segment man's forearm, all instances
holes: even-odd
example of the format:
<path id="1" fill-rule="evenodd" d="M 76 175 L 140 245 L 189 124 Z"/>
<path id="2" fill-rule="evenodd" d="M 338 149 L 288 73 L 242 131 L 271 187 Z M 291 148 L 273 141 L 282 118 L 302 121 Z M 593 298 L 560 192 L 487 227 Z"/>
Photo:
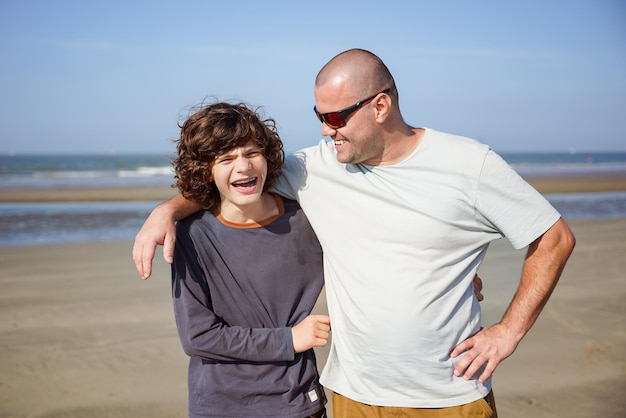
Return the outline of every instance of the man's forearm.
<path id="1" fill-rule="evenodd" d="M 559 279 L 566 263 L 575 245 L 575 239 L 565 221 L 561 219 L 543 235 L 530 245 L 524 263 L 520 283 L 513 299 L 503 317 L 501 322 L 518 341 L 529 331 L 547 302 Z"/>
<path id="2" fill-rule="evenodd" d="M 180 193 L 157 206 L 154 211 L 158 211 L 161 216 L 166 216 L 174 221 L 178 221 L 185 218 L 202 209 L 201 205 L 195 201 L 189 200 L 184 197 Z"/>
<path id="3" fill-rule="evenodd" d="M 566 223 L 561 219 L 530 245 L 525 261 L 519 286 L 501 321 L 495 325 L 485 328 L 453 349 L 450 355 L 454 358 L 464 353 L 454 369 L 454 375 L 470 379 L 482 368 L 485 367 L 479 377 L 479 381 L 484 382 L 489 379 L 499 363 L 512 354 L 521 340 L 533 325 L 554 289 L 568 258 L 575 244 L 575 239 Z"/>

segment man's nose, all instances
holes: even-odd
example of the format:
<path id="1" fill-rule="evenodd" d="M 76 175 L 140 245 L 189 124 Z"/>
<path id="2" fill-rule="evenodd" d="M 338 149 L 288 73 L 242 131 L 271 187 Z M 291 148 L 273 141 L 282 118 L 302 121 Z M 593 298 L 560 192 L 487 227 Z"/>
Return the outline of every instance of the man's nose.
<path id="1" fill-rule="evenodd" d="M 331 137 L 336 134 L 336 129 L 330 128 L 326 123 L 322 123 L 321 135 Z"/>

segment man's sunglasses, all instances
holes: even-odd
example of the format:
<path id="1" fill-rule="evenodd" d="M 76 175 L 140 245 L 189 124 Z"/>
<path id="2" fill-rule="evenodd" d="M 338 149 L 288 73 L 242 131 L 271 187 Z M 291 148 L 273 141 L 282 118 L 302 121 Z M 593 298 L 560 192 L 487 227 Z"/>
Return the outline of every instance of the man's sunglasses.
<path id="1" fill-rule="evenodd" d="M 346 125 L 346 119 L 353 113 L 370 102 L 380 94 L 388 94 L 392 88 L 388 88 L 380 92 L 340 111 L 330 112 L 322 114 L 317 111 L 315 106 L 314 111 L 318 119 L 332 129 L 338 129 Z"/>

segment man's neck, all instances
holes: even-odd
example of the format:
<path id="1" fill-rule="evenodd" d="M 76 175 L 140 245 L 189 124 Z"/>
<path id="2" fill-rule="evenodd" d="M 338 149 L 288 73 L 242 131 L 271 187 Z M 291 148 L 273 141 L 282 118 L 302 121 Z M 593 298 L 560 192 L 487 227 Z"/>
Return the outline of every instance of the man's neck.
<path id="1" fill-rule="evenodd" d="M 380 163 L 371 165 L 386 166 L 393 165 L 402 162 L 414 152 L 420 143 L 425 131 L 423 128 L 414 128 L 406 124 L 406 129 L 397 132 L 385 139 L 385 151 Z"/>

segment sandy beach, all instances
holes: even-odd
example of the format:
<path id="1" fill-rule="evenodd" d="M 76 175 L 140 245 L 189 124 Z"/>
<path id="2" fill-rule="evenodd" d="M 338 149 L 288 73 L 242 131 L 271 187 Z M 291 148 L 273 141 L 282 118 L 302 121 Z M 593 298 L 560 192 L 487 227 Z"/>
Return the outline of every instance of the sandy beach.
<path id="1" fill-rule="evenodd" d="M 158 256 L 153 277 L 147 281 L 139 279 L 131 258 L 132 241 L 41 246 L 5 247 L 0 249 L 0 344 L 0 417 L 103 417 L 154 417 L 173 418 L 186 416 L 186 357 L 179 345 L 171 306 L 169 266 Z M 500 417 L 626 417 L 626 292 L 626 218 L 569 221 L 577 239 L 577 247 L 554 294 L 537 323 L 512 356 L 499 366 L 494 379 L 494 389 Z M 525 251 L 514 251 L 506 240 L 493 243 L 480 272 L 485 284 L 483 305 L 485 325 L 497 321 L 512 296 Z M 72 200 L 73 192 L 56 191 L 56 199 Z M 324 365 L 326 352 L 322 348 L 318 353 L 319 367 Z M 315 311 L 326 312 L 323 294 Z M 83 191 L 83 195 L 98 196 L 102 191 Z M 162 195 L 150 195 L 148 199 L 160 199 Z"/>

